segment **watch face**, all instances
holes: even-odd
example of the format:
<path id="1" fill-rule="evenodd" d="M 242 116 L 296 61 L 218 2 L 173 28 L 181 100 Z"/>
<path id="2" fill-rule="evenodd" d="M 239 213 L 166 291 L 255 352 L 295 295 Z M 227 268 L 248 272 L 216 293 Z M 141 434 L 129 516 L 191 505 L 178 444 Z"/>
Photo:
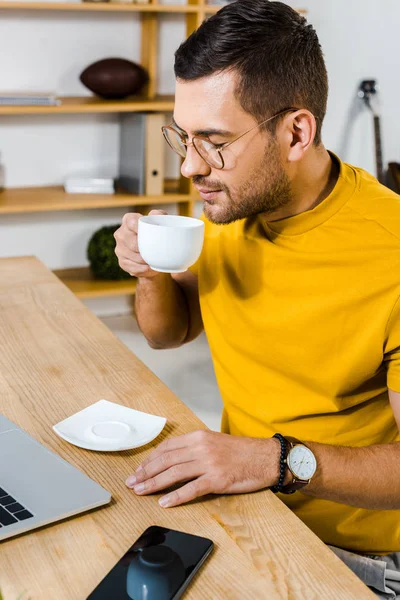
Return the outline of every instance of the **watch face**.
<path id="1" fill-rule="evenodd" d="M 310 449 L 302 445 L 296 445 L 290 451 L 288 455 L 288 465 L 293 474 L 299 479 L 304 480 L 309 480 L 314 474 L 316 470 L 316 460 L 314 455 Z"/>

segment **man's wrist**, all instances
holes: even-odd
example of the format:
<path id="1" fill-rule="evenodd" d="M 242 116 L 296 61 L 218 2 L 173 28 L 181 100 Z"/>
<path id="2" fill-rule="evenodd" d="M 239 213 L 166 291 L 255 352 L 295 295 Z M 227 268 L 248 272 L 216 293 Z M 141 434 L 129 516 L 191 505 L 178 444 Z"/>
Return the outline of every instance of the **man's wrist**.
<path id="1" fill-rule="evenodd" d="M 277 486 L 279 481 L 280 475 L 280 469 L 281 447 L 281 443 L 277 438 L 271 437 L 268 441 L 270 448 L 269 454 L 270 458 L 270 462 L 271 470 L 269 478 L 270 482 L 268 487 L 272 487 Z M 286 480 L 286 473 L 285 478 Z"/>
<path id="2" fill-rule="evenodd" d="M 271 491 L 287 494 L 291 494 L 298 490 L 302 489 L 309 485 L 317 469 L 317 460 L 312 450 L 303 442 L 294 437 L 284 436 L 277 432 L 273 437 L 279 441 L 281 449 L 279 460 L 279 476 L 277 484 L 271 487 Z"/>
<path id="3" fill-rule="evenodd" d="M 276 488 L 280 480 L 281 470 L 282 447 L 281 443 L 277 437 L 272 437 L 268 439 L 270 446 L 270 452 L 269 454 L 271 459 L 270 464 L 271 466 L 270 481 L 269 488 Z M 285 461 L 284 467 L 283 478 L 281 481 L 281 485 L 284 486 L 288 484 L 292 481 L 292 477 L 290 472 Z M 285 460 L 289 448 L 287 448 L 284 456 Z"/>
<path id="4" fill-rule="evenodd" d="M 171 278 L 171 275 L 167 273 L 156 272 L 151 270 L 150 272 L 142 275 L 137 275 L 137 281 L 142 287 L 145 286 L 154 284 L 158 285 L 160 281 L 161 282 Z"/>

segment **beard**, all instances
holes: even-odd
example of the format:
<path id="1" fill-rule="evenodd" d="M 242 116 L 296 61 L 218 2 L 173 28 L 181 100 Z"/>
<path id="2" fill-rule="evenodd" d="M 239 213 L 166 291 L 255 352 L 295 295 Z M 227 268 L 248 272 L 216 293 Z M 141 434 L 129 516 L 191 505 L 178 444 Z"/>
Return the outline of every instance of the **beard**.
<path id="1" fill-rule="evenodd" d="M 279 147 L 276 140 L 271 140 L 266 149 L 262 163 L 252 169 L 246 181 L 237 186 L 227 186 L 221 182 L 211 180 L 199 175 L 193 177 L 193 182 L 198 185 L 203 185 L 209 188 L 221 190 L 225 197 L 223 201 L 211 202 L 204 202 L 203 211 L 208 220 L 216 224 L 228 224 L 238 220 L 255 216 L 264 213 L 266 216 L 289 204 L 292 200 L 292 195 L 290 181 L 281 164 Z"/>

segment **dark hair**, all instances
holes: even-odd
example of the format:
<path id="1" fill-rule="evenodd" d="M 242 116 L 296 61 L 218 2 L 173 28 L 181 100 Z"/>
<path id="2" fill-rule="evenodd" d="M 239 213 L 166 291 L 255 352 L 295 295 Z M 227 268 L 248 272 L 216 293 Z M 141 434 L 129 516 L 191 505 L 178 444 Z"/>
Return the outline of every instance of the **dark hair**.
<path id="1" fill-rule="evenodd" d="M 321 129 L 326 110 L 328 87 L 327 73 L 322 51 L 316 32 L 299 13 L 284 3 L 266 0 L 238 0 L 226 6 L 202 24 L 175 52 L 175 76 L 182 80 L 193 80 L 229 69 L 235 70 L 240 77 L 236 94 L 243 109 L 261 121 L 282 109 L 294 106 L 310 110 L 317 119 L 317 130 L 314 145 L 321 143 Z M 275 131 L 276 123 L 274 119 L 271 132 Z"/>

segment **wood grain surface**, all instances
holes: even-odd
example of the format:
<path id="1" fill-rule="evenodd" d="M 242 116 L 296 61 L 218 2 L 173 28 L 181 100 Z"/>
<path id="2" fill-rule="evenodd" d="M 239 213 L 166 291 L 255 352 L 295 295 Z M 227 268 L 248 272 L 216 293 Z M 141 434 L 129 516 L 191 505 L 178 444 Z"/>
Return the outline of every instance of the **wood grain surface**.
<path id="1" fill-rule="evenodd" d="M 114 497 L 110 505 L 0 543 L 0 588 L 5 600 L 16 600 L 23 591 L 30 600 L 84 600 L 141 533 L 149 525 L 160 525 L 211 538 L 215 544 L 215 550 L 188 589 L 185 598 L 207 600 L 222 599 L 371 600 L 375 597 L 340 561 L 337 557 L 268 490 L 248 495 L 207 498 L 178 508 L 162 509 L 157 501 L 160 496 L 138 497 L 123 484 L 126 478 L 159 442 L 166 438 L 205 427 L 182 402 L 115 337 L 50 270 L 34 257 L 0 259 L 0 332 L 2 343 L 0 358 L 0 411 L 51 450 L 57 453 L 110 491 Z M 58 438 L 51 429 L 52 425 L 102 398 L 168 418 L 163 434 L 151 444 L 139 449 L 117 453 L 96 453 L 77 448 Z"/>

